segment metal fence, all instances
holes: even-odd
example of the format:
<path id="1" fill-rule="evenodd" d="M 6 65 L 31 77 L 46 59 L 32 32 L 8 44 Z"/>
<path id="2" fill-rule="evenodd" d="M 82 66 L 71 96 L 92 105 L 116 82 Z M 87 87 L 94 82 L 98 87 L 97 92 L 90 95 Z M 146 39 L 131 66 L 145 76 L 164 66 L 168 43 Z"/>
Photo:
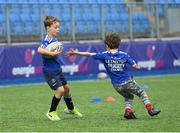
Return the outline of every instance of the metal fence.
<path id="1" fill-rule="evenodd" d="M 92 40 L 100 40 L 104 39 L 104 33 L 110 31 L 115 31 L 120 32 L 123 39 L 128 39 L 132 40 L 138 38 L 155 38 L 160 39 L 163 37 L 180 37 L 180 3 L 155 3 L 139 2 L 135 3 L 111 2 L 106 3 L 100 2 L 101 3 L 92 2 L 88 3 L 84 2 L 74 3 L 68 3 L 70 2 L 62 3 L 57 2 L 53 3 L 51 2 L 41 3 L 19 2 L 12 3 L 0 2 L 0 43 L 10 44 L 14 43 L 25 42 L 39 42 L 42 36 L 45 32 L 44 28 L 43 23 L 45 16 L 50 15 L 57 17 L 61 21 L 61 25 L 60 29 L 61 33 L 59 39 L 63 41 L 69 41 Z"/>

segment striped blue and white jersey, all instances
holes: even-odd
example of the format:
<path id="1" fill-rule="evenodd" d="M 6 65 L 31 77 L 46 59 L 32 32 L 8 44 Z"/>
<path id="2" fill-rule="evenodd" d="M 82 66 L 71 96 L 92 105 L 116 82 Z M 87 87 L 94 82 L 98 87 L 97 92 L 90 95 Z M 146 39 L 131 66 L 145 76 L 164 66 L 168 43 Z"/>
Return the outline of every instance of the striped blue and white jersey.
<path id="1" fill-rule="evenodd" d="M 42 56 L 43 62 L 43 71 L 46 72 L 61 71 L 62 71 L 60 61 L 59 56 L 54 57 L 50 58 L 46 58 L 43 54 Z M 41 48 L 45 48 L 51 43 L 58 41 L 57 38 L 53 38 L 46 34 L 46 35 L 43 36 L 43 39 L 40 45 Z"/>

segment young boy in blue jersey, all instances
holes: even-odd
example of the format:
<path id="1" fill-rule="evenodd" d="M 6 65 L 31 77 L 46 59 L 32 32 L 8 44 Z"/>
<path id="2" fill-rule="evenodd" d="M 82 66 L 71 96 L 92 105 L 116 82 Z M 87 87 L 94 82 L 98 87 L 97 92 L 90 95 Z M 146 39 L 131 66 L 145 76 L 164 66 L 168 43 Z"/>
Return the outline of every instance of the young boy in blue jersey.
<path id="1" fill-rule="evenodd" d="M 141 99 L 145 106 L 150 116 L 158 115 L 161 111 L 158 109 L 153 108 L 151 103 L 145 91 L 140 87 L 137 84 L 131 77 L 128 71 L 128 66 L 132 66 L 134 68 L 139 68 L 138 66 L 132 58 L 126 53 L 118 50 L 121 41 L 119 33 L 113 32 L 109 33 L 106 33 L 105 38 L 105 43 L 106 49 L 107 51 L 99 53 L 82 52 L 76 51 L 78 50 L 71 49 L 66 53 L 69 55 L 78 55 L 90 57 L 90 56 L 97 60 L 99 60 L 103 63 L 110 78 L 113 86 L 117 92 L 123 96 L 125 101 L 125 112 L 124 117 L 127 119 L 134 119 L 136 118 L 133 112 L 132 105 L 134 94 L 138 96 Z"/>
<path id="2" fill-rule="evenodd" d="M 46 80 L 51 89 L 55 91 L 54 96 L 53 96 L 50 108 L 46 115 L 50 120 L 55 121 L 60 120 L 60 119 L 57 113 L 56 109 L 60 101 L 62 96 L 64 97 L 64 100 L 67 106 L 67 107 L 64 111 L 65 113 L 74 114 L 80 117 L 82 117 L 82 114 L 79 112 L 77 110 L 74 106 L 72 100 L 72 96 L 71 98 L 69 87 L 65 78 L 62 72 L 59 56 L 61 53 L 62 52 L 58 49 L 54 50 L 56 51 L 51 52 L 45 49 L 50 43 L 56 42 L 58 41 L 57 38 L 56 38 L 59 32 L 60 22 L 58 19 L 52 16 L 47 16 L 44 21 L 44 25 L 47 32 L 46 36 L 45 34 L 44 36 L 41 44 L 38 49 L 38 53 L 42 55 L 43 63 L 43 73 Z"/>

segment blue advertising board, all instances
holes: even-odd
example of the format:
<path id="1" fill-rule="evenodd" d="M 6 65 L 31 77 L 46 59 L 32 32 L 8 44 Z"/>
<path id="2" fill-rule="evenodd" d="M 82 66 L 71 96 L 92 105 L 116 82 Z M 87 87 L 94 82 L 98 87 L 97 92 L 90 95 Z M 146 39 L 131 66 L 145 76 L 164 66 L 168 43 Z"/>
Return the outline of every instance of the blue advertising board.
<path id="1" fill-rule="evenodd" d="M 161 41 L 127 42 L 123 42 L 120 47 L 120 50 L 128 53 L 139 65 L 141 69 L 132 71 L 136 72 L 140 71 L 142 74 L 146 72 L 150 73 L 154 70 L 158 71 L 161 70 L 172 70 L 170 71 L 180 70 L 180 40 L 174 40 L 172 41 Z M 35 79 L 40 77 L 43 78 L 42 73 L 42 61 L 41 56 L 37 52 L 38 45 L 19 45 L 15 46 L 0 46 L 0 80 L 27 79 Z M 100 43 L 73 43 L 65 44 L 63 52 L 60 56 L 62 64 L 62 69 L 66 76 L 73 78 L 89 76 L 96 75 L 100 72 L 105 70 L 103 64 L 90 58 L 79 56 L 71 56 L 69 57 L 65 54 L 68 49 L 72 48 L 77 49 L 80 51 L 98 52 L 105 51 L 105 47 L 103 43 L 99 42 Z"/>

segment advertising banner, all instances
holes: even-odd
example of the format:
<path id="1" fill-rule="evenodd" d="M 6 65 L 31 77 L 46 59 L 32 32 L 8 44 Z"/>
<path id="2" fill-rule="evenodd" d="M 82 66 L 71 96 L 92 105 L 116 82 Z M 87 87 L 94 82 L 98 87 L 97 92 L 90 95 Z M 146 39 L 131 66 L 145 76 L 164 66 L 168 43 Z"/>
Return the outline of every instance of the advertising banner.
<path id="1" fill-rule="evenodd" d="M 120 47 L 120 50 L 126 52 L 137 62 L 141 69 L 136 71 L 146 72 L 150 72 L 153 70 L 174 70 L 180 69 L 180 40 L 175 40 L 171 41 L 156 41 L 134 42 L 123 42 Z M 17 46 L 0 46 L 0 80 L 19 79 L 23 79 L 34 78 L 42 77 L 42 61 L 41 56 L 37 52 L 38 45 L 19 45 Z M 85 76 L 97 75 L 100 71 L 105 71 L 103 64 L 91 58 L 79 56 L 72 56 L 68 57 L 66 54 L 66 51 L 71 48 L 77 49 L 80 51 L 98 52 L 105 51 L 105 47 L 103 43 L 99 42 L 100 43 L 77 43 L 65 44 L 63 52 L 60 56 L 62 65 L 62 69 L 64 73 L 67 77 L 75 78 L 78 76 L 82 77 Z"/>

